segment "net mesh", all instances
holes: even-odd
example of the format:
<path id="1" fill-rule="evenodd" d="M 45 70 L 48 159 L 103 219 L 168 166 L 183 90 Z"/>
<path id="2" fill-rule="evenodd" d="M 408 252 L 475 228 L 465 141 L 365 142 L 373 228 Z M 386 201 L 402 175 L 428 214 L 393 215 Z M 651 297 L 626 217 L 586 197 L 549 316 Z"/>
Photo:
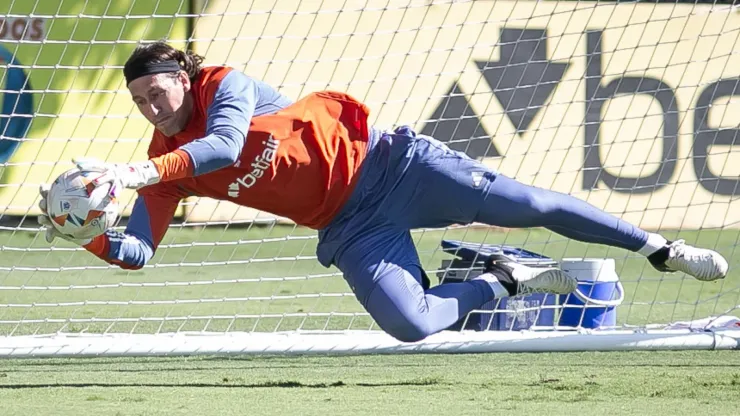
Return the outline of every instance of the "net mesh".
<path id="1" fill-rule="evenodd" d="M 737 148 L 740 14 L 730 5 L 694 3 L 622 3 L 579 1 L 321 1 L 48 1 L 26 2 L 0 0 L 0 67 L 3 98 L 0 149 L 2 159 L 0 245 L 0 335 L 71 333 L 257 332 L 377 329 L 335 268 L 322 268 L 315 259 L 316 234 L 273 215 L 205 198 L 184 199 L 155 257 L 139 272 L 117 269 L 64 242 L 46 243 L 35 219 L 38 187 L 71 167 L 70 158 L 86 154 L 117 163 L 144 159 L 152 130 L 132 104 L 121 73 L 122 65 L 137 43 L 161 39 L 203 55 L 207 64 L 228 65 L 271 84 L 292 99 L 323 88 L 349 92 L 372 108 L 372 122 L 381 128 L 407 123 L 517 180 L 576 196 L 644 228 L 719 251 L 730 260 L 731 273 L 725 281 L 705 285 L 681 274 L 658 274 L 641 256 L 616 249 L 574 242 L 544 230 L 504 230 L 477 225 L 412 232 L 423 266 L 434 283 L 449 270 L 442 262 L 451 258 L 438 247 L 442 239 L 519 246 L 554 258 L 613 258 L 626 295 L 618 310 L 618 326 L 644 326 L 732 313 L 740 303 L 736 265 L 740 211 L 737 201 L 740 159 Z M 502 311 L 510 317 L 559 307 L 520 303 L 517 311 Z M 129 214 L 134 194 L 123 195 Z M 514 319 L 507 320 L 502 329 L 514 329 Z"/>

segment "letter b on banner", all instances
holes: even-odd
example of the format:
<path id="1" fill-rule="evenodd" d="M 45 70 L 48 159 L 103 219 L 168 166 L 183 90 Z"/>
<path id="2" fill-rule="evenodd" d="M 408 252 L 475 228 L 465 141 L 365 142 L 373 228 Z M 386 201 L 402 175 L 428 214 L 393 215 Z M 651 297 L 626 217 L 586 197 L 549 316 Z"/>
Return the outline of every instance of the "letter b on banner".
<path id="1" fill-rule="evenodd" d="M 667 185 L 676 167 L 677 153 L 678 121 L 678 110 L 675 96 L 671 88 L 660 80 L 648 77 L 621 77 L 613 80 L 605 86 L 602 85 L 601 64 L 601 31 L 589 31 L 587 37 L 586 102 L 583 189 L 595 189 L 599 180 L 603 181 L 607 186 L 617 192 L 634 193 L 651 193 Z M 601 114 L 604 104 L 610 99 L 622 94 L 648 94 L 660 104 L 663 113 L 662 132 L 662 154 L 660 164 L 654 172 L 646 176 L 632 177 L 616 176 L 607 171 L 603 165 L 599 151 L 600 141 Z"/>

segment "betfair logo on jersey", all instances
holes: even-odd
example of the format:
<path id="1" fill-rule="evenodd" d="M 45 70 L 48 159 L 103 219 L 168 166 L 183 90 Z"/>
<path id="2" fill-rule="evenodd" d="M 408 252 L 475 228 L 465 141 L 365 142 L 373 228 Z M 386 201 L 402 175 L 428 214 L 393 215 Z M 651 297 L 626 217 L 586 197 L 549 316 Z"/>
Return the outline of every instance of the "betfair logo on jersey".
<path id="1" fill-rule="evenodd" d="M 262 153 L 256 156 L 251 164 L 252 170 L 245 175 L 229 185 L 228 194 L 230 198 L 238 198 L 240 186 L 247 188 L 251 188 L 270 166 L 275 157 L 275 152 L 278 146 L 278 142 L 270 135 L 267 140 L 262 142 L 265 147 L 262 152 Z"/>
<path id="2" fill-rule="evenodd" d="M 237 198 L 239 195 L 238 191 L 239 189 L 239 184 L 236 182 L 229 184 L 228 196 L 232 198 Z"/>

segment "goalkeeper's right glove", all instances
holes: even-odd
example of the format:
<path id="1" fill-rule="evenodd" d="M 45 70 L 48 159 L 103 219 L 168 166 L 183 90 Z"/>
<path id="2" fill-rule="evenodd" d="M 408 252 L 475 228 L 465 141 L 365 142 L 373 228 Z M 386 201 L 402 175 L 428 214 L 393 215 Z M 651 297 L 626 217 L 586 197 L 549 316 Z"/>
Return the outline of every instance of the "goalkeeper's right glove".
<path id="1" fill-rule="evenodd" d="M 92 179 L 92 183 L 96 186 L 104 182 L 119 183 L 125 188 L 132 189 L 139 189 L 146 186 L 158 183 L 160 180 L 160 175 L 154 163 L 150 160 L 142 162 L 120 164 L 103 162 L 94 158 L 86 158 L 85 157 L 72 159 L 79 170 L 97 172 L 101 174 L 98 178 Z"/>
<path id="2" fill-rule="evenodd" d="M 37 218 L 38 223 L 46 228 L 45 235 L 45 240 L 51 244 L 57 237 L 80 246 L 84 246 L 92 242 L 92 239 L 77 239 L 62 233 L 56 229 L 47 213 L 47 198 L 50 187 L 48 184 L 41 184 L 39 190 L 41 197 L 38 205 L 42 212 Z"/>

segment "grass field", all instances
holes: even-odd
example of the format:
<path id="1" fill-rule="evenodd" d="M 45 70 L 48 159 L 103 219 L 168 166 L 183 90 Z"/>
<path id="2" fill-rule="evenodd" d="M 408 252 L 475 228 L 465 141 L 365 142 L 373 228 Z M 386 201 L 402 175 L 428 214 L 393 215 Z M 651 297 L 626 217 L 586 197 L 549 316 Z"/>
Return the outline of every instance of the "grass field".
<path id="1" fill-rule="evenodd" d="M 109 359 L 0 360 L 0 415 L 82 415 L 273 414 L 282 415 L 509 414 L 526 415 L 571 414 L 740 415 L 740 355 L 736 352 L 636 352 L 628 353 L 514 354 L 438 356 L 293 357 Z M 190 330 L 268 331 L 302 329 L 372 329 L 369 317 L 298 316 L 304 314 L 337 311 L 363 313 L 336 270 L 323 269 L 313 258 L 316 241 L 310 232 L 290 226 L 229 229 L 172 229 L 152 263 L 158 266 L 133 272 L 109 268 L 85 252 L 53 250 L 35 233 L 0 233 L 4 253 L 0 261 L 0 335 L 88 331 L 151 333 Z M 731 275 L 721 283 L 703 284 L 679 275 L 663 275 L 652 270 L 643 259 L 620 250 L 575 243 L 541 230 L 503 232 L 484 229 L 465 229 L 414 233 L 424 268 L 433 272 L 447 256 L 438 250 L 439 240 L 449 238 L 520 245 L 558 259 L 565 257 L 614 257 L 627 294 L 619 311 L 619 322 L 637 325 L 699 318 L 727 312 L 737 315 L 740 302 L 738 231 L 699 231 L 680 234 L 689 242 L 716 248 L 731 260 Z M 39 250 L 13 251 L 27 246 Z"/>
<path id="2" fill-rule="evenodd" d="M 314 259 L 316 240 L 313 232 L 288 226 L 231 229 L 171 229 L 151 264 L 156 265 L 136 272 L 106 267 L 105 263 L 84 251 L 50 251 L 40 235 L 33 233 L 0 233 L 2 247 L 33 248 L 39 251 L 6 252 L 0 258 L 0 334 L 48 333 L 62 329 L 69 332 L 136 332 L 143 333 L 208 329 L 214 331 L 252 330 L 267 331 L 303 329 L 370 329 L 373 323 L 367 317 L 301 316 L 334 312 L 364 313 L 337 270 L 324 268 Z M 434 272 L 448 256 L 439 250 L 441 238 L 518 245 L 557 259 L 568 257 L 614 257 L 626 292 L 625 301 L 618 313 L 620 322 L 637 325 L 701 318 L 730 311 L 740 303 L 740 272 L 735 266 L 726 280 L 707 285 L 681 275 L 658 274 L 642 257 L 623 250 L 579 243 L 542 230 L 499 231 L 473 228 L 441 231 L 425 231 L 414 234 L 421 261 L 435 283 Z M 737 251 L 740 232 L 706 230 L 681 233 L 688 243 L 717 248 L 736 266 L 740 255 Z"/>
<path id="3" fill-rule="evenodd" d="M 654 352 L 392 356 L 207 359 L 160 358 L 153 359 L 0 360 L 0 414 L 5 415 L 290 415 L 491 415 L 508 414 L 541 416 L 546 415 L 737 415 L 740 411 L 740 354 L 736 352 Z"/>

